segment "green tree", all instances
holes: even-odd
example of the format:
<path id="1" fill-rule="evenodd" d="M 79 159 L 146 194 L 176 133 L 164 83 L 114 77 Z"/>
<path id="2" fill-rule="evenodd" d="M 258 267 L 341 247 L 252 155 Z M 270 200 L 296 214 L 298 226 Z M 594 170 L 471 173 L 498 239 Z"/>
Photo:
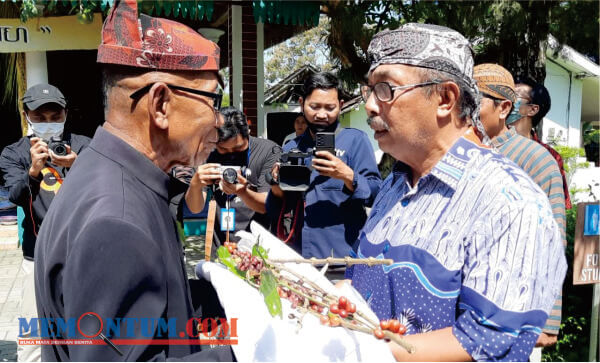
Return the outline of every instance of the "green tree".
<path id="1" fill-rule="evenodd" d="M 340 61 L 342 72 L 347 78 L 360 82 L 368 70 L 368 61 L 366 54 L 369 42 L 375 33 L 386 28 L 394 29 L 407 22 L 431 23 L 450 27 L 465 35 L 474 45 L 477 63 L 488 62 L 499 63 L 511 71 L 515 77 L 528 76 L 538 81 L 543 81 L 545 77 L 545 57 L 550 33 L 562 44 L 568 44 L 584 54 L 594 61 L 598 63 L 598 19 L 599 5 L 597 1 L 500 1 L 430 1 L 404 0 L 402 1 L 358 1 L 354 6 L 346 6 L 344 2 L 332 1 L 325 1 L 321 10 L 331 18 L 331 30 L 328 42 L 332 49 L 332 55 Z"/>
<path id="2" fill-rule="evenodd" d="M 329 48 L 326 42 L 326 38 L 329 34 L 329 29 L 330 23 L 328 18 L 322 16 L 318 26 L 310 29 L 272 47 L 265 51 L 265 77 L 266 87 L 271 86 L 294 71 L 307 64 L 309 64 L 324 71 L 328 71 L 334 69 L 334 64 L 330 62 Z"/>

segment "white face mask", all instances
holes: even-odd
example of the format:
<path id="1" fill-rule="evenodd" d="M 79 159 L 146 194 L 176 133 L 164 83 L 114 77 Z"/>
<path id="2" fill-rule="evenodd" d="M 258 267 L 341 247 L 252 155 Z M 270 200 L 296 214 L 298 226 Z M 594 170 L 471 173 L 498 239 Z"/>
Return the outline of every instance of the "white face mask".
<path id="1" fill-rule="evenodd" d="M 29 128 L 28 132 L 28 136 L 34 135 L 41 138 L 45 140 L 49 140 L 53 137 L 62 137 L 64 129 L 64 122 L 32 122 L 26 114 L 26 117 Z"/>

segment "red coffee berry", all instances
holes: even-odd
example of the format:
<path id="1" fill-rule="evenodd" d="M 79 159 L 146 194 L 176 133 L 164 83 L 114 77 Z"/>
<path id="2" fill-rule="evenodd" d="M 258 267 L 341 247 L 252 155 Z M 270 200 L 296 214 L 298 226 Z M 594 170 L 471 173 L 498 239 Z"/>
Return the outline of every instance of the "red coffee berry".
<path id="1" fill-rule="evenodd" d="M 374 336 L 378 339 L 382 339 L 384 337 L 384 333 L 381 329 L 377 328 L 373 331 Z"/>
<path id="2" fill-rule="evenodd" d="M 389 330 L 394 333 L 398 333 L 400 326 L 400 325 L 399 321 L 395 319 L 391 319 L 390 322 Z"/>
<path id="3" fill-rule="evenodd" d="M 330 305 L 329 310 L 332 314 L 338 314 L 340 310 L 338 304 L 333 303 L 333 304 Z"/>
<path id="4" fill-rule="evenodd" d="M 340 309 L 345 309 L 348 301 L 346 297 L 342 296 L 339 298 L 338 305 Z"/>
<path id="5" fill-rule="evenodd" d="M 407 329 L 406 328 L 403 324 L 400 324 L 399 331 L 397 332 L 401 335 L 404 335 L 405 334 Z"/>
<path id="6" fill-rule="evenodd" d="M 322 325 L 328 325 L 329 323 L 329 318 L 327 316 L 323 315 L 320 316 L 320 321 Z"/>
<path id="7" fill-rule="evenodd" d="M 347 309 L 345 309 L 349 312 L 347 313 L 355 313 L 356 311 L 356 305 L 353 303 L 349 302 L 347 305 Z"/>
<path id="8" fill-rule="evenodd" d="M 388 320 L 384 320 L 380 321 L 380 328 L 383 330 L 388 330 L 390 326 L 390 321 Z"/>
<path id="9" fill-rule="evenodd" d="M 344 309 L 340 309 L 339 312 L 339 316 L 342 318 L 347 318 L 348 316 L 348 312 Z"/>

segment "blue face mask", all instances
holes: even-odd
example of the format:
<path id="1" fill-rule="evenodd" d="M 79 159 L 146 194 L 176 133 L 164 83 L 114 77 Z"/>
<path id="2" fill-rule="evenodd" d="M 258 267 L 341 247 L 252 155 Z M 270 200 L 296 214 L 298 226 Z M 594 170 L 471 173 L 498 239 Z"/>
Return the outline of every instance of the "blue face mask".
<path id="1" fill-rule="evenodd" d="M 507 126 L 512 124 L 522 118 L 525 115 L 521 115 L 519 111 L 520 109 L 521 103 L 521 99 L 517 99 L 517 100 L 514 105 L 513 109 L 507 118 L 505 122 Z"/>

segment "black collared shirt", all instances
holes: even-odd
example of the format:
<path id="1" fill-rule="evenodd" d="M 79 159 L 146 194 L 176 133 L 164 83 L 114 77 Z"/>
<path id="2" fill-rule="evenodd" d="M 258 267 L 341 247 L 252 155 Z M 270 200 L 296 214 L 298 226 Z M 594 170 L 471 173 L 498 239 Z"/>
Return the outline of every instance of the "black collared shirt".
<path id="1" fill-rule="evenodd" d="M 154 329 L 154 339 L 177 339 L 180 332 L 185 332 L 187 322 L 193 315 L 189 286 L 183 260 L 183 251 L 169 207 L 169 176 L 125 142 L 102 128 L 98 128 L 88 150 L 80 156 L 47 214 L 36 244 L 35 273 L 38 312 L 40 318 L 78 318 L 86 312 L 93 312 L 104 318 L 165 319 L 176 319 L 176 336 L 159 335 L 158 330 Z M 196 360 L 232 359 L 230 349 L 199 351 L 199 345 L 120 345 L 123 357 L 106 345 L 42 346 L 42 360 L 105 361 L 120 360 L 133 361 L 164 360 L 168 358 L 180 358 Z M 148 339 L 138 324 L 133 339 Z M 127 335 L 126 324 L 120 326 L 121 339 L 133 337 Z M 108 338 L 116 339 L 115 334 L 107 334 Z M 74 337 L 85 338 L 77 331 Z"/>

